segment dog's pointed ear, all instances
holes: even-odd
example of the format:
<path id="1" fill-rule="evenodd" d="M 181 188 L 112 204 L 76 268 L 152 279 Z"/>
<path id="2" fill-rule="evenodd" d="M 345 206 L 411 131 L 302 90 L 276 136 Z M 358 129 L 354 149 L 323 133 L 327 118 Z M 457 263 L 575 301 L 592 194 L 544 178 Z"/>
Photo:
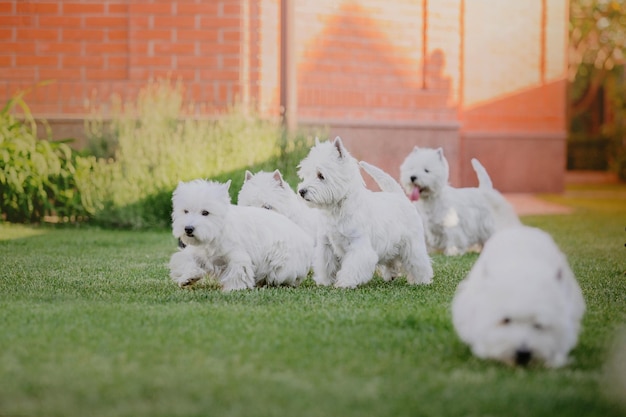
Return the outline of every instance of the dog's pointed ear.
<path id="1" fill-rule="evenodd" d="M 315 146 L 319 145 L 320 143 L 320 141 L 318 137 L 316 135 L 315 140 Z"/>
<path id="2" fill-rule="evenodd" d="M 249 170 L 246 170 L 245 173 L 244 182 L 246 182 L 252 179 L 253 175 Z"/>
<path id="3" fill-rule="evenodd" d="M 281 188 L 284 188 L 284 185 L 283 178 L 279 170 L 277 168 L 273 173 L 273 179 L 278 183 Z"/>
<path id="4" fill-rule="evenodd" d="M 223 183 L 224 189 L 224 190 L 227 194 L 228 193 L 231 183 L 231 182 L 230 178 L 224 185 Z"/>
<path id="5" fill-rule="evenodd" d="M 436 150 L 440 160 L 443 160 L 444 158 L 444 152 L 442 148 L 440 147 Z"/>
<path id="6" fill-rule="evenodd" d="M 334 141 L 333 144 L 336 149 L 337 149 L 340 158 L 344 158 L 346 154 L 347 153 L 340 137 L 338 136 L 337 136 Z"/>

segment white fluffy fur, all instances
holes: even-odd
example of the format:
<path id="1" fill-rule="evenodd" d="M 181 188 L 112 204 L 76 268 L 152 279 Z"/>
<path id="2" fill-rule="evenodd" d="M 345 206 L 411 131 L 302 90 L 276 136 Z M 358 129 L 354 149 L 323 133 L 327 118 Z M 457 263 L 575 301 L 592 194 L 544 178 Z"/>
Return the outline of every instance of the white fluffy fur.
<path id="1" fill-rule="evenodd" d="M 224 184 L 201 180 L 179 183 L 173 195 L 173 235 L 187 246 L 172 255 L 169 266 L 171 278 L 181 286 L 192 284 L 207 274 L 217 279 L 225 291 L 252 288 L 258 285 L 296 285 L 307 276 L 312 261 L 313 241 L 299 226 L 279 214 L 259 208 L 235 206 L 231 204 L 228 190 L 230 183 Z"/>
<path id="2" fill-rule="evenodd" d="M 520 226 L 497 232 L 486 244 L 483 251 L 467 277 L 458 286 L 452 305 L 453 324 L 460 338 L 471 347 L 473 353 L 481 358 L 498 360 L 513 365 L 534 362 L 542 363 L 549 367 L 559 367 L 566 364 L 569 351 L 576 345 L 580 324 L 585 308 L 581 291 L 565 257 L 548 234 L 538 229 Z"/>
<path id="3" fill-rule="evenodd" d="M 493 188 L 490 178 L 483 166 L 475 158 L 471 161 L 479 179 L 479 188 L 454 188 L 448 185 L 449 171 L 448 163 L 441 148 L 437 149 L 421 148 L 415 147 L 413 151 L 407 156 L 400 169 L 401 184 L 416 205 L 426 224 L 426 241 L 430 252 L 441 251 L 447 255 L 458 255 L 471 251 L 479 251 L 490 236 L 497 230 L 520 224 L 519 220 L 512 207 L 500 193 Z"/>
<path id="4" fill-rule="evenodd" d="M 357 162 L 346 150 L 340 138 L 336 138 L 333 142 L 316 143 L 306 158 L 301 162 L 298 174 L 302 180 L 297 191 L 309 205 L 322 211 L 326 219 L 323 233 L 317 243 L 314 261 L 314 280 L 321 285 L 333 285 L 337 287 L 352 288 L 369 281 L 378 263 L 388 271 L 404 270 L 408 282 L 414 284 L 431 282 L 433 274 L 432 266 L 425 247 L 423 225 L 418 213 L 405 196 L 398 193 L 372 192 L 365 187 Z"/>
<path id="5" fill-rule="evenodd" d="M 275 211 L 287 217 L 297 224 L 315 240 L 322 221 L 322 213 L 317 209 L 309 207 L 292 189 L 288 183 L 284 180 L 279 170 L 276 170 L 272 173 L 261 171 L 255 174 L 246 171 L 244 183 L 238 195 L 238 205 L 255 207 L 259 207 Z"/>

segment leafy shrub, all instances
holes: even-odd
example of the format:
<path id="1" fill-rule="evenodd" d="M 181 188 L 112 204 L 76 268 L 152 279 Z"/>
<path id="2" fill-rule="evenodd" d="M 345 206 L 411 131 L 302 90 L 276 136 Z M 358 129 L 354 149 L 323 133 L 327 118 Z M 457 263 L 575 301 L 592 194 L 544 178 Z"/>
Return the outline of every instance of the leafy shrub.
<path id="1" fill-rule="evenodd" d="M 96 110 L 86 124 L 94 149 L 99 149 L 112 158 L 91 158 L 77 181 L 85 203 L 99 224 L 133 228 L 156 227 L 170 227 L 171 194 L 178 182 L 198 178 L 208 178 L 223 181 L 232 178 L 231 192 L 233 202 L 243 180 L 245 168 L 250 170 L 285 168 L 287 164 L 293 164 L 293 173 L 299 160 L 288 159 L 299 149 L 303 149 L 308 139 L 301 134 L 295 140 L 283 136 L 281 128 L 278 123 L 248 114 L 235 107 L 216 118 L 197 117 L 197 107 L 184 105 L 184 93 L 182 84 L 162 80 L 151 83 L 142 90 L 134 102 L 123 102 L 118 96 L 111 99 L 111 120 L 106 123 Z"/>
<path id="2" fill-rule="evenodd" d="M 0 209 L 4 219 L 13 222 L 38 222 L 43 220 L 45 216 L 55 215 L 62 219 L 78 218 L 87 215 L 75 180 L 76 168 L 76 160 L 69 146 L 62 141 L 41 140 L 37 138 L 37 125 L 28 107 L 23 99 L 24 91 L 9 100 L 0 112 Z M 18 119 L 12 114 L 16 106 L 20 107 L 24 116 L 23 120 Z M 86 167 L 85 162 L 80 165 Z"/>

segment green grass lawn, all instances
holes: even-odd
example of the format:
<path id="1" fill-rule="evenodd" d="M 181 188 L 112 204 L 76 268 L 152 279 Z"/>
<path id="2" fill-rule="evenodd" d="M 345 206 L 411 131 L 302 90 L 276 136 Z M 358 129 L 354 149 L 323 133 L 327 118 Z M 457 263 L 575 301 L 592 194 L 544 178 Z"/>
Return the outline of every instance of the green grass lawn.
<path id="1" fill-rule="evenodd" d="M 456 336 L 451 325 L 450 305 L 456 286 L 473 265 L 476 255 L 449 258 L 434 255 L 435 280 L 431 286 L 409 286 L 404 280 L 388 283 L 378 279 L 355 291 L 317 288 L 310 279 L 297 289 L 274 288 L 223 294 L 208 284 L 181 290 L 168 279 L 167 263 L 177 244 L 168 232 L 109 231 L 92 228 L 37 228 L 0 224 L 0 416 L 397 416 L 622 416 L 626 411 L 604 395 L 604 368 L 608 347 L 618 328 L 626 321 L 626 187 L 621 186 L 599 194 L 597 189 L 574 189 L 561 196 L 546 196 L 551 201 L 576 207 L 572 215 L 526 217 L 522 221 L 550 232 L 568 256 L 588 304 L 579 344 L 572 353 L 573 364 L 561 369 L 516 369 L 474 358 Z"/>

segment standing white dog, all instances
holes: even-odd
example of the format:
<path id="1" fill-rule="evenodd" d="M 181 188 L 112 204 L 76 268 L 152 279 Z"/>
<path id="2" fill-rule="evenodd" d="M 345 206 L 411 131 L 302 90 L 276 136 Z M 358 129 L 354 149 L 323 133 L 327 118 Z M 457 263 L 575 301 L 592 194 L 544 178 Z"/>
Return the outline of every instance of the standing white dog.
<path id="1" fill-rule="evenodd" d="M 231 204 L 228 190 L 231 182 L 224 184 L 201 180 L 196 180 L 189 182 L 180 182 L 173 194 L 173 235 L 187 246 L 172 255 L 169 266 L 171 278 L 181 286 L 190 285 L 208 274 L 216 278 L 225 291 L 252 288 L 258 285 L 296 285 L 306 277 L 312 261 L 313 241 L 300 227 L 281 215 L 259 208 L 235 206 Z"/>
<path id="2" fill-rule="evenodd" d="M 442 251 L 447 255 L 458 255 L 471 251 L 480 251 L 486 240 L 497 230 L 521 224 L 512 207 L 500 193 L 493 188 L 491 180 L 485 169 L 475 158 L 471 161 L 479 180 L 479 188 L 454 188 L 448 185 L 449 166 L 441 148 L 433 149 L 415 147 L 413 151 L 407 156 L 400 169 L 401 182 L 411 200 L 415 202 L 425 222 L 426 228 L 426 240 L 430 251 Z"/>
<path id="3" fill-rule="evenodd" d="M 326 218 L 323 236 L 317 243 L 314 261 L 314 280 L 321 285 L 332 285 L 344 288 L 352 288 L 371 280 L 377 264 L 384 266 L 386 271 L 396 271 L 400 268 L 406 272 L 408 282 L 414 284 L 431 282 L 433 274 L 432 266 L 425 247 L 423 224 L 417 212 L 405 196 L 398 193 L 374 192 L 367 189 L 361 176 L 358 163 L 343 146 L 342 140 L 338 137 L 332 142 L 317 143 L 300 165 L 298 174 L 302 180 L 298 188 L 299 195 L 311 206 L 321 209 Z"/>
<path id="4" fill-rule="evenodd" d="M 471 347 L 473 353 L 480 358 L 493 359 L 514 365 L 525 365 L 533 361 L 544 364 L 549 367 L 560 367 L 567 363 L 568 353 L 576 344 L 585 305 L 581 291 L 565 257 L 548 234 L 538 229 L 520 226 L 498 232 L 490 239 L 467 277 L 459 285 L 452 303 L 452 313 L 454 327 L 460 338 Z"/>
<path id="5" fill-rule="evenodd" d="M 276 169 L 273 173 L 262 171 L 254 174 L 247 170 L 244 178 L 244 182 L 238 196 L 238 205 L 263 208 L 274 211 L 287 217 L 303 229 L 316 241 L 318 232 L 323 229 L 324 216 L 319 209 L 308 206 L 304 200 L 298 196 L 284 179 L 280 171 Z M 374 179 L 383 191 L 394 192 L 404 195 L 402 187 L 388 174 L 379 168 L 362 161 L 358 164 Z"/>

